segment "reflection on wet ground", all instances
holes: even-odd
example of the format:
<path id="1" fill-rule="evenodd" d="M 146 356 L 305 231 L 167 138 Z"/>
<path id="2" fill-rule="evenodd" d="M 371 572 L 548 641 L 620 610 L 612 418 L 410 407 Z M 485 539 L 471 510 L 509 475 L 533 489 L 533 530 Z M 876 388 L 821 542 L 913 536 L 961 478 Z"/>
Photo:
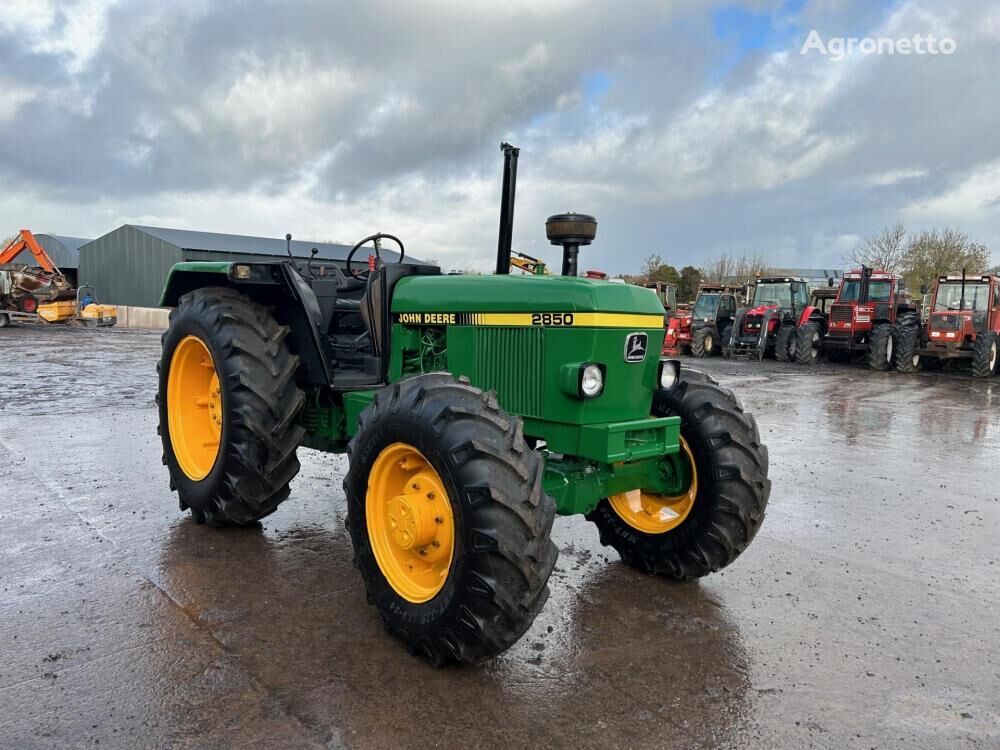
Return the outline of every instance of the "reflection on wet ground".
<path id="1" fill-rule="evenodd" d="M 219 532 L 195 525 L 179 512 L 161 465 L 152 404 L 159 336 L 133 331 L 71 332 L 14 328 L 0 338 L 0 552 L 0 747 L 198 747 L 211 746 L 324 747 L 567 745 L 590 747 L 984 747 L 1000 745 L 1000 673 L 995 622 L 1000 595 L 995 530 L 1000 520 L 1000 414 L 992 407 L 1000 386 L 956 374 L 905 377 L 850 367 L 694 362 L 737 390 L 757 416 L 770 449 L 774 490 L 767 520 L 754 546 L 728 571 L 698 582 L 674 585 L 626 569 L 582 518 L 559 519 L 554 536 L 561 550 L 546 609 L 516 647 L 484 668 L 434 670 L 389 639 L 364 598 L 343 525 L 343 458 L 306 451 L 291 499 L 259 528 Z"/>

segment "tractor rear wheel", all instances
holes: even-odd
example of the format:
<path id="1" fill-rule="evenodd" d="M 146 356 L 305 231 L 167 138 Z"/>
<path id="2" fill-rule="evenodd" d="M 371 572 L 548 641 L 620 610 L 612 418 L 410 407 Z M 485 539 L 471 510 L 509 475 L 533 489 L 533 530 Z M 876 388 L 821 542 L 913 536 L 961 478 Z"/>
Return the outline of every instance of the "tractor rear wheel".
<path id="1" fill-rule="evenodd" d="M 520 420 L 501 410 L 493 393 L 486 393 L 445 373 L 435 373 L 401 380 L 380 391 L 360 416 L 359 430 L 348 447 L 350 467 L 344 481 L 348 504 L 347 524 L 353 543 L 354 561 L 361 574 L 370 603 L 376 607 L 388 632 L 402 640 L 411 652 L 424 655 L 437 665 L 453 662 L 477 663 L 498 655 L 517 641 L 530 626 L 548 597 L 547 583 L 559 551 L 550 538 L 556 503 L 542 490 L 543 459 L 524 442 Z"/>
<path id="2" fill-rule="evenodd" d="M 700 358 L 714 356 L 718 348 L 714 329 L 708 326 L 704 326 L 693 332 L 690 350 L 692 356 Z"/>
<path id="3" fill-rule="evenodd" d="M 755 419 L 744 411 L 735 396 L 701 373 L 682 370 L 680 382 L 671 390 L 658 394 L 654 401 L 653 416 L 681 416 L 681 455 L 668 457 L 673 462 L 679 460 L 691 479 L 686 491 L 671 497 L 636 490 L 602 500 L 587 518 L 597 526 L 602 544 L 615 548 L 625 563 L 650 574 L 658 574 L 680 580 L 703 576 L 726 567 L 749 546 L 763 519 L 770 491 L 767 448 L 761 444 Z"/>
<path id="4" fill-rule="evenodd" d="M 908 325 L 897 330 L 895 337 L 895 364 L 898 371 L 904 373 L 913 373 L 921 370 L 921 357 L 918 352 L 920 344 L 920 329 L 914 325 Z"/>
<path id="5" fill-rule="evenodd" d="M 792 360 L 795 356 L 795 340 L 797 331 L 796 327 L 790 324 L 783 324 L 776 333 L 774 351 L 775 357 L 778 361 L 787 362 Z"/>
<path id="6" fill-rule="evenodd" d="M 868 362 L 871 369 L 882 371 L 888 371 L 894 363 L 894 353 L 893 328 L 891 324 L 883 323 L 876 326 L 870 334 L 868 345 Z"/>
<path id="7" fill-rule="evenodd" d="M 796 338 L 795 353 L 795 361 L 799 364 L 808 365 L 817 364 L 822 347 L 822 333 L 819 321 L 812 320 L 799 327 Z"/>
<path id="8" fill-rule="evenodd" d="M 991 377 L 996 371 L 999 344 L 997 334 L 987 331 L 978 334 L 974 343 L 972 362 L 972 373 L 974 377 L 984 378 Z"/>
<path id="9" fill-rule="evenodd" d="M 189 508 L 195 521 L 213 526 L 249 525 L 273 512 L 289 494 L 289 483 L 301 468 L 295 453 L 306 431 L 296 421 L 306 399 L 294 380 L 299 361 L 289 350 L 285 340 L 289 328 L 278 325 L 268 310 L 231 289 L 211 286 L 185 294 L 171 314 L 168 330 L 163 334 L 157 399 L 159 410 L 159 431 L 172 488 L 177 490 L 182 511 Z"/>

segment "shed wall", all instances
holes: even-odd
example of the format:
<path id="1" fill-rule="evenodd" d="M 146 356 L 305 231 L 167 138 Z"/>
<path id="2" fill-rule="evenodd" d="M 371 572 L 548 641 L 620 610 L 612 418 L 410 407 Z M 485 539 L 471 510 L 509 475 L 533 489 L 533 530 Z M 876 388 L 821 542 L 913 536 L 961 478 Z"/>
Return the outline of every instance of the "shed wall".
<path id="1" fill-rule="evenodd" d="M 173 265 L 182 261 L 181 249 L 127 225 L 119 228 L 80 248 L 80 285 L 89 284 L 94 286 L 99 300 L 111 304 L 141 307 L 157 307 L 168 274 Z"/>

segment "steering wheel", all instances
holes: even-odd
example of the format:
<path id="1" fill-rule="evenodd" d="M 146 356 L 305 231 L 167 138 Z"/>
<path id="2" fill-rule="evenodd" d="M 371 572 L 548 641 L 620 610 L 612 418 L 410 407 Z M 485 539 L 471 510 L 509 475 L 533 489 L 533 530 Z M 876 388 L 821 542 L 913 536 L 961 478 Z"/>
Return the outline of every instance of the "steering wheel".
<path id="1" fill-rule="evenodd" d="M 361 280 L 363 274 L 367 269 L 357 272 L 352 269 L 352 260 L 357 251 L 369 242 L 373 243 L 375 254 L 377 261 L 377 265 L 381 263 L 381 239 L 388 239 L 395 243 L 399 249 L 399 258 L 396 262 L 400 264 L 405 256 L 405 251 L 404 246 L 400 239 L 393 235 L 384 233 L 376 233 L 365 238 L 358 242 L 350 251 L 347 257 L 346 264 L 346 269 L 349 275 L 356 279 Z"/>

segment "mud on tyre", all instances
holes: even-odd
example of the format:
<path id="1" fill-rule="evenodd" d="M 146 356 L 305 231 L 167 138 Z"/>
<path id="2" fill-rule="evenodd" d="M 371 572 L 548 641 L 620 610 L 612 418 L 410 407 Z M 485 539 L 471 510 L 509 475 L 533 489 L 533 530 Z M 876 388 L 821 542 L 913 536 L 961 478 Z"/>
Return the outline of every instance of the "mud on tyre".
<path id="1" fill-rule="evenodd" d="M 762 522 L 770 491 L 767 448 L 761 444 L 756 422 L 732 393 L 701 373 L 682 369 L 681 381 L 673 389 L 659 394 L 653 403 L 653 416 L 681 416 L 681 437 L 693 460 L 696 482 L 693 502 L 680 522 L 660 534 L 644 531 L 626 520 L 610 499 L 604 499 L 587 518 L 597 526 L 602 543 L 617 550 L 624 562 L 645 572 L 680 579 L 699 577 L 726 567 L 742 553 L 755 536 Z"/>

